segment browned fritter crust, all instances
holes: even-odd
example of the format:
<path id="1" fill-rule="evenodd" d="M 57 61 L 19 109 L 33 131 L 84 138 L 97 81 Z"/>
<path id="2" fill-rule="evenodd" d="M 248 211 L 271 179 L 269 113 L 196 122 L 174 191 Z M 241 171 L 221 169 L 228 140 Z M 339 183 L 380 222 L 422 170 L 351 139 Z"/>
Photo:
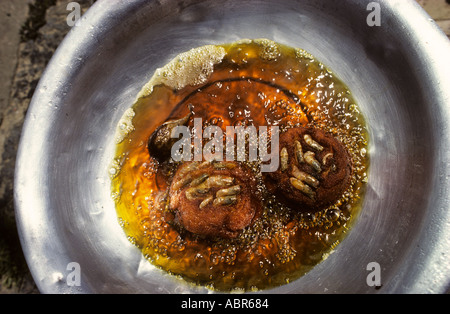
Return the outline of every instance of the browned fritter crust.
<path id="1" fill-rule="evenodd" d="M 265 182 L 268 189 L 282 201 L 294 209 L 301 211 L 318 211 L 336 202 L 350 186 L 352 174 L 352 161 L 350 156 L 344 145 L 340 141 L 324 131 L 317 128 L 307 128 L 299 127 L 290 129 L 280 134 L 279 148 L 280 150 L 280 165 L 277 171 L 265 174 Z M 307 152 L 311 156 L 319 163 L 320 169 L 305 161 Z M 316 142 L 319 146 L 308 144 L 305 139 L 305 135 L 309 135 L 312 140 Z M 300 143 L 303 160 L 299 161 L 297 157 L 299 148 L 295 141 Z M 285 147 L 284 156 L 287 156 L 287 162 L 283 171 L 283 155 L 282 151 Z M 298 177 L 295 167 L 302 173 L 301 182 L 295 181 Z M 304 187 L 303 191 L 293 186 L 294 181 Z M 311 176 L 315 179 L 304 180 L 304 174 Z"/>
<path id="2" fill-rule="evenodd" d="M 174 177 L 169 190 L 169 206 L 174 215 L 174 222 L 194 234 L 210 237 L 235 238 L 246 227 L 252 224 L 261 212 L 261 202 L 256 192 L 256 181 L 252 171 L 240 163 L 232 162 L 203 163 L 195 162 L 186 162 L 179 167 Z M 239 190 L 237 194 L 220 196 L 219 190 L 230 189 L 235 191 Z M 229 200 L 235 200 L 229 204 Z M 201 191 L 196 193 L 191 191 Z"/>

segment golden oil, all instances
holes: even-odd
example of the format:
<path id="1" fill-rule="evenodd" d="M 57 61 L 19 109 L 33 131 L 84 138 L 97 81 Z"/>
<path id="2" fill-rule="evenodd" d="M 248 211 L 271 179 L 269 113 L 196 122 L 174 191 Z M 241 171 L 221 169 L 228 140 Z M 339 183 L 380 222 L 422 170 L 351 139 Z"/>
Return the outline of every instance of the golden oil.
<path id="1" fill-rule="evenodd" d="M 144 87 L 137 100 L 119 125 L 117 151 L 111 168 L 112 194 L 115 201 L 119 222 L 129 240 L 140 249 L 149 262 L 192 283 L 223 291 L 266 289 L 291 282 L 303 275 L 328 256 L 349 230 L 361 209 L 369 163 L 367 150 L 368 138 L 364 117 L 348 89 L 334 74 L 307 52 L 266 40 L 243 40 L 232 44 L 211 46 L 178 56 L 167 67 L 159 69 L 149 84 Z M 355 169 L 350 188 L 337 203 L 317 213 L 303 213 L 279 203 L 275 197 L 267 192 L 261 179 L 259 188 L 263 195 L 264 211 L 252 226 L 245 229 L 238 238 L 207 240 L 171 226 L 166 219 L 168 182 L 162 178 L 158 163 L 149 156 L 146 145 L 149 135 L 165 121 L 186 116 L 190 104 L 196 116 L 202 117 L 206 125 L 217 125 L 221 127 L 241 125 L 267 126 L 276 125 L 282 130 L 297 126 L 315 126 L 330 132 L 346 146 L 351 155 Z M 249 164 L 259 179 L 258 165 Z M 169 176 L 174 169 L 165 169 L 165 175 Z"/>

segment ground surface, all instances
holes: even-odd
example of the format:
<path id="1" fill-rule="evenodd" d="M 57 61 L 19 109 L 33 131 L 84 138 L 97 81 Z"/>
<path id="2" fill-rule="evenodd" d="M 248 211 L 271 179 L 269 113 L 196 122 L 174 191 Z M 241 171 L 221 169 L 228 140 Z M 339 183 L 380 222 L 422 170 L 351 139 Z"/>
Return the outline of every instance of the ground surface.
<path id="1" fill-rule="evenodd" d="M 66 9 L 69 0 L 0 0 L 0 7 L 0 144 L 0 293 L 39 293 L 28 270 L 20 245 L 15 223 L 13 200 L 13 182 L 15 158 L 24 118 L 30 101 L 43 70 L 61 41 L 70 29 L 66 21 L 68 13 Z M 417 0 L 445 32 L 450 38 L 450 5 L 444 0 Z M 83 10 L 87 10 L 92 4 L 94 0 L 79 0 Z"/>
<path id="2" fill-rule="evenodd" d="M 65 10 L 70 1 L 64 0 L 0 0 L 0 79 L 1 83 L 0 88 L 0 293 L 39 293 L 29 272 L 21 250 L 15 223 L 13 199 L 13 183 L 15 160 L 16 153 L 24 119 L 31 98 L 44 69 L 59 44 L 70 29 L 66 21 L 69 11 Z M 93 1 L 83 0 L 78 2 L 85 11 Z"/>

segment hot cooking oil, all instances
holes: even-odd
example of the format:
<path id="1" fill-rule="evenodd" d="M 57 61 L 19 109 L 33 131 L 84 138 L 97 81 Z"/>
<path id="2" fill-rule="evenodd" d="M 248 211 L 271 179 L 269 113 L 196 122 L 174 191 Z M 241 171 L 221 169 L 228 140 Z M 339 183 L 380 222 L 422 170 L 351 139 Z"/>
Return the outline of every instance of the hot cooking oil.
<path id="1" fill-rule="evenodd" d="M 303 275 L 328 256 L 348 232 L 361 209 L 369 165 L 368 135 L 364 118 L 349 90 L 334 74 L 307 52 L 266 40 L 243 40 L 230 44 L 200 47 L 178 56 L 163 68 L 157 70 L 151 81 L 143 88 L 135 103 L 125 114 L 118 127 L 116 155 L 111 167 L 112 195 L 115 201 L 119 222 L 129 240 L 140 249 L 149 262 L 192 283 L 223 291 L 265 289 L 291 282 Z M 174 172 L 175 164 L 162 169 L 160 164 L 148 155 L 147 144 L 148 136 L 165 121 L 185 116 L 190 111 L 202 119 L 204 126 L 217 125 L 225 130 L 226 126 L 279 126 L 280 130 L 298 126 L 311 126 L 321 128 L 331 133 L 345 145 L 352 158 L 354 169 L 351 185 L 338 202 L 317 213 L 302 212 L 284 205 L 266 190 L 261 179 L 258 187 L 263 197 L 264 211 L 252 226 L 248 227 L 235 239 L 205 239 L 175 227 L 166 220 L 168 186 L 170 182 L 162 178 L 161 171 L 168 178 Z M 249 163 L 256 177 L 260 176 L 257 163 Z"/>

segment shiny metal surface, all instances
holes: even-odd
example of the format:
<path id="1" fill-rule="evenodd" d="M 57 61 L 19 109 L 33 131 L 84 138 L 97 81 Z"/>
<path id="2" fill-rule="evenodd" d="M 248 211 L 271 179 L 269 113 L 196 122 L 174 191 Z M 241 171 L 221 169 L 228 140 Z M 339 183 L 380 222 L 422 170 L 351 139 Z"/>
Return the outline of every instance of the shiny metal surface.
<path id="1" fill-rule="evenodd" d="M 356 0 L 260 0 L 188 1 L 164 0 L 98 0 L 82 19 L 80 25 L 74 28 L 57 51 L 38 86 L 27 115 L 17 160 L 15 191 L 17 221 L 24 252 L 37 285 L 43 293 L 87 293 L 150 292 L 154 293 L 207 292 L 204 288 L 191 286 L 154 268 L 143 259 L 139 250 L 129 243 L 117 221 L 114 205 L 110 195 L 110 183 L 107 170 L 113 154 L 115 127 L 124 111 L 131 106 L 139 90 L 151 77 L 155 69 L 162 66 L 179 53 L 201 45 L 229 42 L 244 38 L 267 38 L 307 50 L 320 60 L 349 86 L 367 118 L 371 136 L 371 169 L 364 209 L 346 238 L 329 257 L 305 276 L 287 285 L 266 292 L 274 293 L 441 293 L 449 287 L 450 279 L 450 129 L 450 42 L 414 0 L 381 0 L 381 27 L 369 27 L 366 22 L 368 1 Z M 365 281 L 370 272 L 366 268 L 371 261 L 381 265 L 381 289 L 370 288 Z M 73 269 L 67 267 L 72 261 L 80 265 L 81 283 L 71 287 L 68 278 Z"/>

